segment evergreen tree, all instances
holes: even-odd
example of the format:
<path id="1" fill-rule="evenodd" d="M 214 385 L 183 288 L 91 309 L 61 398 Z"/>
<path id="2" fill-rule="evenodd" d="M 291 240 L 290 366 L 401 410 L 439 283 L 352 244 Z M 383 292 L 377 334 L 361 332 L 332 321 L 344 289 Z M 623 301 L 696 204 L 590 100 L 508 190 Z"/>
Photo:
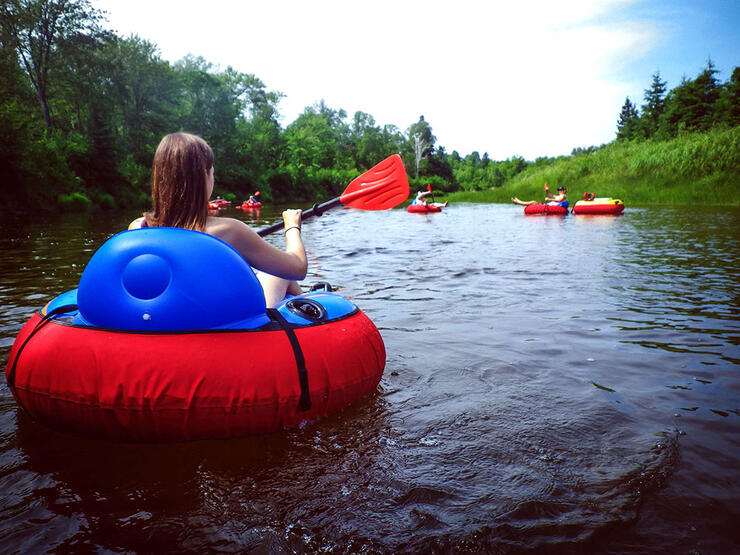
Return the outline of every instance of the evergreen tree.
<path id="1" fill-rule="evenodd" d="M 679 86 L 672 90 L 667 99 L 665 112 L 660 125 L 660 136 L 664 139 L 674 137 L 682 130 L 695 132 L 709 130 L 715 122 L 715 114 L 721 89 L 715 76 L 717 71 L 710 59 L 706 68 L 699 74 L 695 80 L 688 80 L 684 78 Z"/>
<path id="2" fill-rule="evenodd" d="M 619 120 L 617 124 L 617 140 L 632 140 L 638 136 L 639 116 L 637 109 L 627 96 L 627 98 L 621 110 Z"/>
<path id="3" fill-rule="evenodd" d="M 735 67 L 733 71 L 730 79 L 722 88 L 718 105 L 718 120 L 731 127 L 740 125 L 740 67 Z"/>
<path id="4" fill-rule="evenodd" d="M 710 129 L 713 125 L 717 106 L 716 105 L 720 95 L 720 85 L 715 76 L 718 72 L 715 68 L 711 60 L 708 60 L 707 67 L 697 77 L 695 81 L 695 93 L 697 100 L 696 120 L 692 126 L 697 130 L 706 131 Z"/>
<path id="5" fill-rule="evenodd" d="M 644 103 L 641 108 L 642 115 L 641 118 L 641 128 L 644 135 L 647 138 L 654 136 L 658 129 L 661 116 L 665 110 L 665 104 L 666 82 L 660 79 L 660 74 L 657 70 L 652 77 L 652 83 L 650 88 L 645 90 Z"/>

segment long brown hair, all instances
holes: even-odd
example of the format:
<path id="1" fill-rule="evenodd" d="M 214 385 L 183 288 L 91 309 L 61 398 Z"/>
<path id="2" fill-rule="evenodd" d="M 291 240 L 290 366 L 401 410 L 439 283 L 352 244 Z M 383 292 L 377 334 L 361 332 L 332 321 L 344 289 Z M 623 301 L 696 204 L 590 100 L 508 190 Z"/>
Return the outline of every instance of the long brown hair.
<path id="1" fill-rule="evenodd" d="M 187 133 L 174 133 L 165 136 L 158 146 L 154 156 L 152 171 L 152 192 L 153 210 L 145 215 L 146 225 L 152 227 L 176 227 L 204 231 L 208 215 L 208 201 L 207 178 L 214 161 L 212 149 L 201 137 Z"/>

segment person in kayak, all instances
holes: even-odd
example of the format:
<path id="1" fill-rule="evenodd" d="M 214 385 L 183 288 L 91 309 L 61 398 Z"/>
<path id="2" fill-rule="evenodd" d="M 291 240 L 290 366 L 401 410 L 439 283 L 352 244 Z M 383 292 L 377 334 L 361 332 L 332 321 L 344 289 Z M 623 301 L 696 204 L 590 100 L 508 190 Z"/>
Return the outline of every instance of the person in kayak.
<path id="1" fill-rule="evenodd" d="M 200 231 L 215 236 L 235 248 L 254 269 L 263 289 L 267 307 L 273 307 L 284 299 L 287 294 L 297 295 L 302 293 L 297 281 L 304 279 L 307 273 L 307 259 L 301 235 L 301 209 L 288 209 L 282 213 L 286 246 L 284 251 L 268 243 L 242 221 L 232 218 L 209 216 L 209 199 L 214 189 L 214 158 L 212 150 L 202 138 L 188 133 L 175 133 L 164 136 L 155 152 L 152 169 L 152 194 L 153 210 L 132 221 L 128 229 L 136 229 L 150 227 L 175 227 Z"/>
<path id="2" fill-rule="evenodd" d="M 445 207 L 448 205 L 448 201 L 444 203 L 431 203 L 426 200 L 425 197 L 433 193 L 430 191 L 417 191 L 416 198 L 410 203 L 413 205 L 419 205 L 441 207 Z"/>
<path id="3" fill-rule="evenodd" d="M 551 204 L 564 205 L 563 203 L 567 202 L 566 192 L 567 193 L 566 188 L 562 186 L 557 188 L 557 195 L 553 195 L 549 190 L 547 183 L 545 181 L 544 188 L 546 194 L 545 201 L 546 204 Z M 510 200 L 515 204 L 525 206 L 533 204 L 537 204 L 540 202 L 535 200 L 529 201 L 522 201 L 515 197 Z"/>

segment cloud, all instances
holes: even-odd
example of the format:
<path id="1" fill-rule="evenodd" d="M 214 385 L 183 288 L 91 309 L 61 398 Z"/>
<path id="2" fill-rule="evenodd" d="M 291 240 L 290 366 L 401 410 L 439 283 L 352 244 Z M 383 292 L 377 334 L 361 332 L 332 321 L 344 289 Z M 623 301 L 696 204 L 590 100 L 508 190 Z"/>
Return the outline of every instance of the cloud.
<path id="1" fill-rule="evenodd" d="M 470 1 L 379 1 L 364 3 L 329 0 L 314 2 L 286 0 L 258 4 L 213 0 L 204 11 L 202 2 L 121 0 L 99 0 L 93 4 L 109 11 L 111 24 L 122 36 L 134 32 L 158 45 L 164 58 L 173 62 L 190 52 L 220 66 L 255 74 L 271 89 L 285 93 L 280 109 L 287 125 L 309 105 L 324 99 L 331 108 L 371 113 L 379 124 L 393 124 L 405 129 L 423 113 L 433 128 L 439 144 L 463 154 L 487 151 L 492 158 L 567 154 L 573 148 L 613 140 L 616 120 L 626 90 L 619 73 L 632 58 L 645 55 L 655 38 L 653 29 L 643 23 L 619 17 L 634 1 L 515 2 L 510 4 Z"/>

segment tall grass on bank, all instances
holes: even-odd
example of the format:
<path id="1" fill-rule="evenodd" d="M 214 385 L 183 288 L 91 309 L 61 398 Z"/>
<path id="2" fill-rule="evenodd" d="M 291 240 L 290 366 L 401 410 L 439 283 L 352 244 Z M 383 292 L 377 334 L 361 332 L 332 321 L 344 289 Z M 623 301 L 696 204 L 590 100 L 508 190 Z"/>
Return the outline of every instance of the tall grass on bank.
<path id="1" fill-rule="evenodd" d="M 621 198 L 626 204 L 657 204 L 740 205 L 740 126 L 730 129 L 699 133 L 684 134 L 670 141 L 614 142 L 592 153 L 560 158 L 548 166 L 527 169 L 499 188 L 485 191 L 452 193 L 445 199 L 455 202 L 509 202 L 513 195 L 523 200 L 544 199 L 543 183 L 546 182 L 553 193 L 558 186 L 566 186 L 571 204 L 580 199 L 584 192 L 591 192 L 601 197 Z"/>

